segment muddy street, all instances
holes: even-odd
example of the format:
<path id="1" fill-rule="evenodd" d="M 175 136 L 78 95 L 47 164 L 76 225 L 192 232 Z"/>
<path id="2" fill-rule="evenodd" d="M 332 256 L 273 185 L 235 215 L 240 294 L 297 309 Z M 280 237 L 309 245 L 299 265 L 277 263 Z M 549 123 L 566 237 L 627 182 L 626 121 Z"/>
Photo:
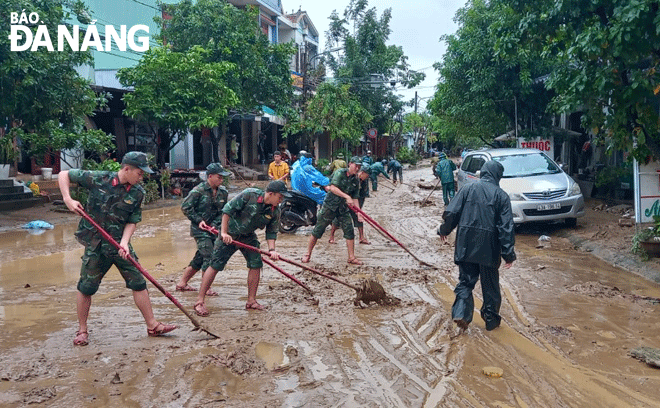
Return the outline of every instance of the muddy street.
<path id="1" fill-rule="evenodd" d="M 416 186 L 420 179 L 435 183 L 428 168 L 403 172 L 407 182 L 393 191 L 383 186 L 366 201 L 364 210 L 422 260 L 438 267 L 424 267 L 399 247 L 365 225 L 371 245 L 356 245 L 356 255 L 366 264 L 359 266 L 346 264 L 346 244 L 338 231 L 336 244 L 329 244 L 327 231 L 316 247 L 309 265 L 356 286 L 363 279 L 373 279 L 402 301 L 399 305 L 355 307 L 355 290 L 285 263 L 279 265 L 315 290 L 314 296 L 266 265 L 259 289 L 259 301 L 269 307 L 265 312 L 245 310 L 247 269 L 243 258 L 237 253 L 213 283 L 220 296 L 206 298 L 211 315 L 200 320 L 221 338 L 215 339 L 193 329 L 191 322 L 153 286 L 148 287 L 157 319 L 181 326 L 168 337 L 148 338 L 144 322 L 117 270 L 111 269 L 93 300 L 89 321 L 90 345 L 76 348 L 71 344 L 76 330 L 75 291 L 83 249 L 74 239 L 75 224 L 60 224 L 38 236 L 19 230 L 0 235 L 0 406 L 97 407 L 113 406 L 214 407 L 274 406 L 299 407 L 659 407 L 660 371 L 628 355 L 636 347 L 660 348 L 660 286 L 602 261 L 572 245 L 561 227 L 550 227 L 551 245 L 537 249 L 542 227 L 521 228 L 516 237 L 518 259 L 510 270 L 501 270 L 503 326 L 487 333 L 477 310 L 471 327 L 460 336 L 449 315 L 458 271 L 453 262 L 453 245 L 442 245 L 435 231 L 443 209 L 441 190 L 430 195 L 434 205 L 418 205 L 430 192 Z M 132 242 L 142 266 L 192 312 L 196 292 L 174 292 L 175 282 L 195 252 L 195 242 L 189 235 L 189 222 L 177 207 L 145 211 Z M 294 234 L 278 234 L 277 249 L 284 257 L 299 260 L 304 253 L 310 229 L 300 229 Z M 481 288 L 477 284 L 474 306 L 480 309 Z M 200 273 L 190 283 L 199 288 Z"/>

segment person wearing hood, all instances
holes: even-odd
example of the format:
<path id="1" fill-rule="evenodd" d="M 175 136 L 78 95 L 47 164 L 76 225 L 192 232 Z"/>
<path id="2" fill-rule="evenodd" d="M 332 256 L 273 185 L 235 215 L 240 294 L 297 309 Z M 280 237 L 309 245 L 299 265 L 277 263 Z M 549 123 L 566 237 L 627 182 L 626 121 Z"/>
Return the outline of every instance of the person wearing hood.
<path id="1" fill-rule="evenodd" d="M 312 163 L 312 158 L 310 154 L 304 151 L 299 152 L 300 158 L 291 166 L 291 185 L 293 190 L 296 190 L 315 201 L 318 205 L 322 205 L 327 193 L 324 189 L 315 187 L 314 183 L 324 187 L 330 184 L 330 180 L 314 167 Z"/>
<path id="2" fill-rule="evenodd" d="M 499 282 L 499 268 L 502 258 L 505 262 L 505 268 L 509 269 L 517 258 L 514 250 L 515 234 L 510 198 L 498 185 L 504 171 L 503 165 L 496 161 L 487 161 L 482 167 L 479 181 L 462 187 L 446 208 L 442 216 L 443 220 L 437 231 L 443 243 L 447 242 L 447 237 L 453 229 L 457 228 L 455 244 L 454 262 L 459 266 L 459 282 L 454 291 L 456 296 L 452 308 L 452 318 L 461 330 L 465 330 L 472 320 L 474 305 L 472 292 L 477 282 L 481 278 L 483 301 L 481 316 L 485 322 L 486 330 L 492 330 L 500 325 L 501 319 L 499 312 L 501 304 L 501 296 Z"/>
<path id="3" fill-rule="evenodd" d="M 399 175 L 399 179 L 401 183 L 403 183 L 402 168 L 402 167 L 401 163 L 397 160 L 393 158 L 391 158 L 388 164 L 387 172 L 389 173 L 393 173 L 393 184 L 395 184 L 396 186 L 397 180 L 397 174 Z"/>
<path id="4" fill-rule="evenodd" d="M 454 180 L 454 170 L 456 170 L 456 166 L 453 161 L 448 158 L 444 152 L 441 152 L 439 158 L 440 159 L 436 167 L 436 174 L 440 177 L 442 186 L 443 195 L 443 199 L 445 207 L 449 204 L 450 200 L 454 197 L 455 193 Z"/>
<path id="5" fill-rule="evenodd" d="M 390 177 L 385 170 L 385 166 L 386 162 L 384 159 L 382 163 L 378 161 L 369 166 L 370 174 L 370 178 L 372 182 L 372 191 L 377 191 L 378 183 L 378 175 L 381 174 L 385 176 L 389 181 Z"/>

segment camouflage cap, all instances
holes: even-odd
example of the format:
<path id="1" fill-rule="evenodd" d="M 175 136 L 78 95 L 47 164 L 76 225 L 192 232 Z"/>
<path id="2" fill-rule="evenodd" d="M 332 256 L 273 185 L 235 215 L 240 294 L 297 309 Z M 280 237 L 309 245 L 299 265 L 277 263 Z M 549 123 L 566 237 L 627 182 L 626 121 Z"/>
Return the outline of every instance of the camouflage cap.
<path id="1" fill-rule="evenodd" d="M 147 173 L 154 173 L 149 166 L 146 154 L 142 152 L 132 151 L 125 154 L 122 160 L 122 164 L 130 165 L 140 169 Z"/>
<path id="2" fill-rule="evenodd" d="M 206 167 L 206 171 L 208 175 L 214 174 L 218 174 L 224 177 L 230 176 L 231 172 L 227 170 L 219 163 L 211 163 Z"/>
<path id="3" fill-rule="evenodd" d="M 350 163 L 354 163 L 361 166 L 362 165 L 362 161 L 359 157 L 355 156 L 351 157 L 349 164 Z"/>
<path id="4" fill-rule="evenodd" d="M 343 159 L 344 158 L 344 154 L 340 152 L 341 153 L 339 153 L 335 156 L 339 159 Z"/>
<path id="5" fill-rule="evenodd" d="M 266 192 L 270 192 L 279 193 L 283 195 L 285 197 L 291 197 L 291 195 L 288 190 L 285 183 L 279 180 L 276 180 L 269 183 L 266 189 Z"/>
<path id="6" fill-rule="evenodd" d="M 363 162 L 359 171 L 363 172 L 370 173 L 370 165 L 368 164 L 369 163 Z"/>

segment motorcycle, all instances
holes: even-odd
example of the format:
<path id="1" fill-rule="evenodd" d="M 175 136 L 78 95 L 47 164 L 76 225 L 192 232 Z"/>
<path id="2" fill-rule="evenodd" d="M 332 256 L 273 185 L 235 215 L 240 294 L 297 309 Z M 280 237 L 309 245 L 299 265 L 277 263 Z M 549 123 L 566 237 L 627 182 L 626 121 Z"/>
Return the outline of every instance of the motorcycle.
<path id="1" fill-rule="evenodd" d="M 292 233 L 302 226 L 308 226 L 315 225 L 317 221 L 317 204 L 315 201 L 296 190 L 290 190 L 291 197 L 285 199 L 279 204 L 280 212 L 280 222 L 279 231 L 283 233 Z"/>

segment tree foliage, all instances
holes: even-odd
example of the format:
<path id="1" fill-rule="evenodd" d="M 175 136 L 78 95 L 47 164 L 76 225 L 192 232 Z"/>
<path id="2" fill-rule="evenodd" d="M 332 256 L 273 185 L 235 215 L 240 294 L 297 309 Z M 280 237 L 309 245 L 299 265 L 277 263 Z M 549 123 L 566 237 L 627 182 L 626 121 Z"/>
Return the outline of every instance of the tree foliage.
<path id="1" fill-rule="evenodd" d="M 499 52 L 501 34 L 516 27 L 521 17 L 520 13 L 508 5 L 506 0 L 472 0 L 456 14 L 455 20 L 460 26 L 455 34 L 441 37 L 447 44 L 447 51 L 442 62 L 434 64 L 440 75 L 440 79 L 434 99 L 429 103 L 430 110 L 444 122 L 449 133 L 456 133 L 470 141 L 481 139 L 482 144 L 492 142 L 493 138 L 517 126 L 522 130 L 541 131 L 550 125 L 550 115 L 545 111 L 551 94 L 543 87 L 543 81 L 533 81 L 550 71 L 553 62 L 540 59 L 540 52 L 519 47 L 514 43 L 506 45 L 505 52 L 514 47 L 511 53 Z"/>
<path id="2" fill-rule="evenodd" d="M 319 86 L 315 95 L 308 102 L 305 108 L 305 116 L 301 119 L 288 121 L 285 129 L 288 134 L 303 132 L 313 134 L 328 132 L 332 139 L 340 139 L 352 145 L 358 144 L 363 136 L 364 124 L 371 122 L 372 118 L 370 113 L 362 106 L 356 96 L 351 93 L 348 85 L 336 85 L 329 83 L 324 83 Z"/>
<path id="3" fill-rule="evenodd" d="M 258 9 L 251 7 L 240 9 L 222 0 L 186 0 L 173 4 L 164 4 L 165 11 L 172 18 L 158 21 L 164 25 L 159 37 L 176 52 L 184 52 L 197 45 L 209 50 L 208 62 L 228 62 L 233 64 L 234 68 L 226 73 L 227 83 L 237 96 L 238 102 L 235 107 L 245 112 L 254 112 L 264 104 L 276 110 L 288 107 L 292 99 L 292 91 L 289 63 L 294 50 L 291 44 L 273 44 L 258 28 Z"/>
<path id="4" fill-rule="evenodd" d="M 496 135 L 501 131 L 514 128 L 513 109 L 514 96 L 518 109 L 518 125 L 522 133 L 533 135 L 534 131 L 541 131 L 550 124 L 551 114 L 582 112 L 583 127 L 591 131 L 607 144 L 609 150 L 620 149 L 631 152 L 640 160 L 644 160 L 651 154 L 660 157 L 660 130 L 659 113 L 660 74 L 657 67 L 660 62 L 660 3 L 656 0 L 567 0 L 559 2 L 551 0 L 528 2 L 517 0 L 472 0 L 455 15 L 460 27 L 455 35 L 443 37 L 449 46 L 444 61 L 435 65 L 442 76 L 435 97 L 430 106 L 435 114 L 451 122 L 451 126 L 473 135 Z"/>
<path id="5" fill-rule="evenodd" d="M 74 68 L 92 63 L 91 52 L 73 52 L 66 43 L 63 51 L 49 52 L 43 46 L 33 52 L 29 50 L 19 52 L 11 51 L 9 38 L 10 26 L 10 13 L 35 12 L 39 14 L 40 24 L 45 25 L 50 33 L 57 33 L 57 27 L 72 16 L 65 6 L 71 5 L 79 11 L 83 10 L 81 3 L 72 4 L 62 0 L 6 0 L 0 3 L 0 61 L 0 118 L 7 119 L 12 136 L 21 136 L 30 154 L 38 157 L 64 149 L 78 148 L 102 154 L 110 148 L 112 136 L 99 131 L 85 131 L 84 126 L 85 115 L 91 116 L 98 105 L 105 102 L 105 98 L 97 96 L 90 87 L 90 83 L 79 75 Z M 30 27 L 35 33 L 38 26 L 34 25 Z"/>
<path id="6" fill-rule="evenodd" d="M 329 47 L 341 46 L 344 50 L 342 57 L 328 56 L 327 62 L 339 83 L 350 85 L 350 92 L 355 94 L 363 107 L 372 115 L 373 126 L 381 133 L 386 133 L 391 118 L 402 110 L 403 103 L 389 86 L 391 80 L 405 87 L 414 87 L 424 79 L 425 74 L 411 71 L 402 47 L 394 45 L 386 45 L 390 34 L 391 9 L 386 9 L 379 18 L 376 8 L 368 8 L 368 0 L 351 0 L 341 19 L 335 11 L 330 17 L 330 24 L 327 37 Z M 362 130 L 366 129 L 368 123 L 362 123 Z"/>
<path id="7" fill-rule="evenodd" d="M 226 62 L 208 62 L 211 51 L 198 46 L 194 46 L 186 52 L 175 52 L 163 47 L 155 47 L 147 51 L 136 66 L 119 70 L 117 76 L 124 86 L 134 87 L 134 91 L 124 95 L 123 99 L 126 105 L 125 112 L 127 116 L 136 118 L 150 124 L 154 141 L 158 147 L 158 163 L 162 168 L 167 154 L 187 133 L 188 129 L 212 128 L 227 116 L 228 109 L 238 104 L 238 99 L 233 91 L 227 84 L 227 74 L 235 68 L 233 64 Z"/>

